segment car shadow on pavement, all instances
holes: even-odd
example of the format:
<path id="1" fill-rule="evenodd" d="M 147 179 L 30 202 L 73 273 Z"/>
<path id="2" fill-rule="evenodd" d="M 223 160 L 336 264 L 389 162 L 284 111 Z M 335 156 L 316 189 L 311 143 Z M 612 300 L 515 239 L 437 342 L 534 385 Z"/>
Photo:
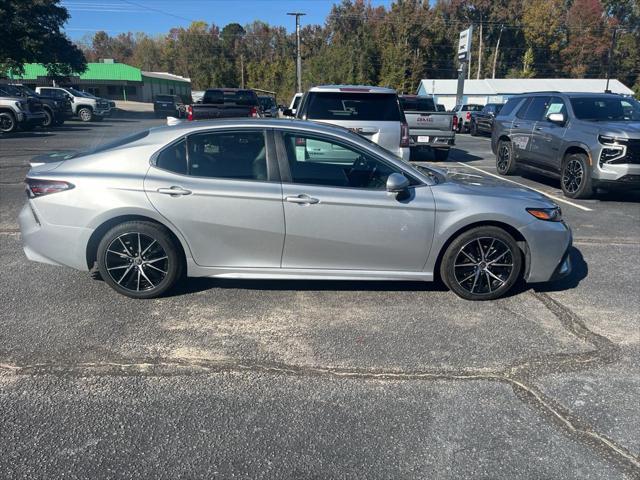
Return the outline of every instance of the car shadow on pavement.
<path id="1" fill-rule="evenodd" d="M 56 134 L 53 132 L 40 132 L 27 131 L 23 132 L 18 132 L 0 135 L 0 139 L 5 138 L 9 139 L 12 138 L 37 138 L 50 137 Z"/>
<path id="2" fill-rule="evenodd" d="M 531 287 L 535 292 L 555 292 L 568 290 L 576 288 L 584 278 L 586 278 L 588 274 L 588 265 L 579 249 L 572 247 L 570 251 L 570 258 L 572 266 L 572 272 L 566 277 L 552 282 L 537 284 L 532 284 Z"/>
<path id="3" fill-rule="evenodd" d="M 404 291 L 444 292 L 448 289 L 439 281 L 430 282 L 388 281 L 364 281 L 330 280 L 261 280 L 198 278 L 188 278 L 170 292 L 166 296 L 177 296 L 192 293 L 196 293 L 215 288 L 219 289 L 295 291 Z"/>
<path id="4" fill-rule="evenodd" d="M 468 151 L 456 148 L 451 148 L 448 161 L 467 162 L 478 160 L 482 160 L 484 158 L 481 156 L 475 155 L 468 152 Z"/>

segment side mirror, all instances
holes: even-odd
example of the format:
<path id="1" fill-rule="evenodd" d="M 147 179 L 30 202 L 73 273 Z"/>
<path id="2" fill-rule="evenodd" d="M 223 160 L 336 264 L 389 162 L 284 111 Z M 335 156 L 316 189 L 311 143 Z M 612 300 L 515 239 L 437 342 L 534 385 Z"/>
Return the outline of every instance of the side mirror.
<path id="1" fill-rule="evenodd" d="M 548 115 L 547 116 L 547 120 L 550 122 L 557 124 L 564 125 L 565 121 L 566 121 L 565 116 L 563 113 L 552 113 Z"/>
<path id="2" fill-rule="evenodd" d="M 290 117 L 294 117 L 294 113 L 292 109 L 286 108 L 285 108 L 282 113 L 285 116 Z"/>
<path id="3" fill-rule="evenodd" d="M 391 173 L 387 179 L 386 186 L 386 191 L 393 193 L 397 193 L 405 191 L 409 187 L 410 183 L 408 179 L 403 175 L 399 173 Z"/>

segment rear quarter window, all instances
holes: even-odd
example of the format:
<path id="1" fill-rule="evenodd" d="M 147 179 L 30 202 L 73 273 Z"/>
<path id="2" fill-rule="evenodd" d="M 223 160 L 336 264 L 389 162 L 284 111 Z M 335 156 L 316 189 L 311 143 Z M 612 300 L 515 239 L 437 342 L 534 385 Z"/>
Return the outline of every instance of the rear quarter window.
<path id="1" fill-rule="evenodd" d="M 402 118 L 397 95 L 393 94 L 379 93 L 324 92 L 310 92 L 306 114 L 306 119 L 330 120 L 393 121 L 401 122 Z"/>

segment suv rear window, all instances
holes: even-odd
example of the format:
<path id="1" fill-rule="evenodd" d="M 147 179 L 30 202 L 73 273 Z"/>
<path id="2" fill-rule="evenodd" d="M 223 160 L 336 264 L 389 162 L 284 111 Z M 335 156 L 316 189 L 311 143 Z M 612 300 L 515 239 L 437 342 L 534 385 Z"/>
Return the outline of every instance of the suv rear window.
<path id="1" fill-rule="evenodd" d="M 202 104 L 217 104 L 234 103 L 237 105 L 254 106 L 258 106 L 258 99 L 256 93 L 252 90 L 207 90 L 204 95 Z"/>
<path id="2" fill-rule="evenodd" d="M 435 105 L 433 99 L 428 97 L 412 97 L 414 98 L 399 97 L 400 105 L 404 111 L 424 111 L 431 112 L 436 111 Z"/>
<path id="3" fill-rule="evenodd" d="M 330 120 L 352 120 L 375 121 L 402 121 L 397 94 L 375 93 L 329 92 L 310 92 L 306 115 L 307 119 Z"/>
<path id="4" fill-rule="evenodd" d="M 155 99 L 156 101 L 167 102 L 172 102 L 174 101 L 174 97 L 171 95 L 156 95 Z"/>

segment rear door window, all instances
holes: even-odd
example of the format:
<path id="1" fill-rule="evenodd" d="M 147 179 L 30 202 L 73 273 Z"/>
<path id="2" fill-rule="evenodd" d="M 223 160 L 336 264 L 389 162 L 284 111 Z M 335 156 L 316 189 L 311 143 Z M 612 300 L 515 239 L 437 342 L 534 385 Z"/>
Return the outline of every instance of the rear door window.
<path id="1" fill-rule="evenodd" d="M 306 113 L 308 119 L 344 121 L 345 120 L 378 121 L 401 121 L 401 114 L 396 94 L 370 93 L 328 92 L 311 92 Z"/>
<path id="2" fill-rule="evenodd" d="M 155 164 L 158 168 L 175 173 L 184 175 L 187 174 L 186 140 L 183 139 L 169 146 L 160 152 L 156 159 Z"/>
<path id="3" fill-rule="evenodd" d="M 506 116 L 510 115 L 515 108 L 519 105 L 522 100 L 522 97 L 516 97 L 518 98 L 513 98 L 509 99 L 506 103 L 499 111 L 499 116 L 503 117 Z"/>
<path id="4" fill-rule="evenodd" d="M 537 97 L 533 97 L 527 108 L 526 112 L 521 117 L 519 110 L 518 116 L 525 120 L 538 121 L 543 119 L 544 113 L 548 106 L 550 101 L 550 97 L 546 96 L 539 96 Z"/>

